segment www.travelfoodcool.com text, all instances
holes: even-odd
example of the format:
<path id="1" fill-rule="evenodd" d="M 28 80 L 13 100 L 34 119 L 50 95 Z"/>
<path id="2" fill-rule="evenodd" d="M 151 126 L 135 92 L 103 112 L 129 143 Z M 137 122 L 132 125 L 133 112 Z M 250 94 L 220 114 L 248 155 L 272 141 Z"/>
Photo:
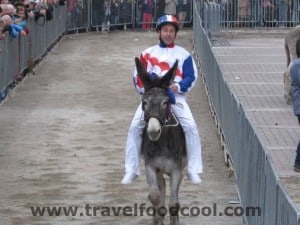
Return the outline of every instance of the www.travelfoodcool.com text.
<path id="1" fill-rule="evenodd" d="M 67 216 L 75 217 L 79 216 L 82 217 L 86 217 L 90 216 L 92 217 L 101 216 L 105 217 L 110 216 L 153 216 L 157 214 L 162 215 L 168 215 L 170 210 L 166 207 L 161 207 L 157 209 L 144 203 L 139 204 L 135 202 L 134 204 L 125 206 L 94 206 L 87 204 L 82 207 L 78 206 L 30 206 L 32 216 L 36 216 L 41 217 L 46 216 L 50 217 Z M 211 206 L 205 206 L 201 207 L 197 206 L 181 206 L 178 212 L 180 216 L 245 216 L 261 216 L 261 211 L 260 207 L 254 207 L 228 206 L 223 209 L 219 209 L 216 203 Z"/>

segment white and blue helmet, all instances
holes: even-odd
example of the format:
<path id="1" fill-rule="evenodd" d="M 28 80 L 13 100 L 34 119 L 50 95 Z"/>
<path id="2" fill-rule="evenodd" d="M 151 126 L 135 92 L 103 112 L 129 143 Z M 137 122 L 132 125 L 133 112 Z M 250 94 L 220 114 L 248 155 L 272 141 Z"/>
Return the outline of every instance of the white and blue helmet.
<path id="1" fill-rule="evenodd" d="M 163 25 L 167 24 L 171 24 L 175 26 L 176 32 L 179 30 L 179 22 L 177 18 L 175 16 L 171 15 L 164 15 L 160 17 L 157 22 L 156 26 L 156 30 L 160 30 Z"/>

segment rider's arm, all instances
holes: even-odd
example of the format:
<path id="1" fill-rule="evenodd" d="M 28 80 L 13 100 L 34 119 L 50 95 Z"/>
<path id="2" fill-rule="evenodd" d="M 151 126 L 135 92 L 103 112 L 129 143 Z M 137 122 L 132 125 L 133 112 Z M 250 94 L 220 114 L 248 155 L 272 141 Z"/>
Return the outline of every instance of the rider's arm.
<path id="1" fill-rule="evenodd" d="M 190 55 L 184 60 L 182 68 L 183 79 L 178 83 L 175 82 L 175 85 L 177 85 L 179 89 L 178 90 L 179 93 L 185 93 L 189 91 L 195 84 L 197 79 L 197 70 L 196 65 L 191 55 Z"/>

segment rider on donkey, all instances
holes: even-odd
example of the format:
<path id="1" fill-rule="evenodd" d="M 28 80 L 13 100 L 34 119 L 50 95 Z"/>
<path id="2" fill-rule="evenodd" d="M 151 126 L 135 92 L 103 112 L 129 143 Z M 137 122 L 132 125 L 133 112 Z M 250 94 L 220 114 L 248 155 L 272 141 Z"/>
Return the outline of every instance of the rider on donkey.
<path id="1" fill-rule="evenodd" d="M 174 43 L 179 27 L 179 23 L 176 17 L 169 15 L 164 15 L 158 19 L 156 27 L 159 37 L 159 44 L 151 47 L 142 52 L 140 58 L 150 76 L 155 76 L 162 77 L 172 66 L 177 59 L 178 61 L 178 68 L 175 75 L 174 81 L 169 88 L 169 93 L 172 105 L 171 110 L 178 119 L 183 128 L 186 140 L 187 156 L 188 161 L 187 166 L 187 175 L 192 183 L 197 184 L 202 182 L 201 178 L 199 174 L 202 173 L 202 164 L 201 143 L 197 125 L 193 117 L 190 109 L 186 101 L 186 95 L 192 88 L 195 84 L 197 79 L 197 67 L 191 55 L 188 51 Z M 132 183 L 140 174 L 140 161 L 142 138 L 142 133 L 144 128 L 142 104 L 140 104 L 131 123 L 128 134 L 126 146 L 125 173 L 121 183 L 126 184 Z M 134 83 L 135 87 L 140 94 L 144 94 L 144 86 L 135 68 L 134 77 Z"/>

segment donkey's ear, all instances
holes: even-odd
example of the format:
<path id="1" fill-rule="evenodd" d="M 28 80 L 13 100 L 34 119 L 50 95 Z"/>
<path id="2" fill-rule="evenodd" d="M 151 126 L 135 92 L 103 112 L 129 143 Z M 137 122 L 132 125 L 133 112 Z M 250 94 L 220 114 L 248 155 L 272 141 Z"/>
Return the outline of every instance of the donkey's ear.
<path id="1" fill-rule="evenodd" d="M 176 60 L 172 67 L 160 80 L 160 86 L 167 89 L 170 85 L 174 79 L 176 71 L 178 64 L 178 60 Z"/>
<path id="2" fill-rule="evenodd" d="M 135 62 L 138 75 L 142 81 L 143 85 L 144 85 L 144 89 L 147 90 L 152 87 L 152 81 L 146 70 L 144 65 L 143 64 L 139 59 L 138 57 L 135 57 Z"/>

